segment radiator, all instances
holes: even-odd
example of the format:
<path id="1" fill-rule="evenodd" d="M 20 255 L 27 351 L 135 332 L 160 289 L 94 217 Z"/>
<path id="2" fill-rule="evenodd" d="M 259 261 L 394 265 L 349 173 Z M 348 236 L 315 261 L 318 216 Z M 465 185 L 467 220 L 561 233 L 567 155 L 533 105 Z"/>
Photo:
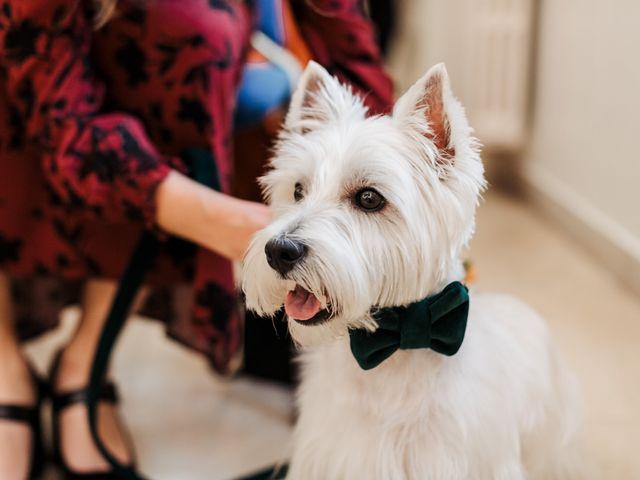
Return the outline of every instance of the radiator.
<path id="1" fill-rule="evenodd" d="M 513 151 L 521 148 L 526 138 L 529 116 L 534 15 L 534 0 L 404 0 L 398 3 L 402 10 L 398 36 L 392 53 L 391 66 L 401 86 L 416 79 L 432 64 L 443 61 L 447 64 L 454 90 L 465 106 L 471 123 L 484 147 Z"/>
<path id="2" fill-rule="evenodd" d="M 470 11 L 470 24 L 469 67 L 475 78 L 468 109 L 478 135 L 486 145 L 510 149 L 519 149 L 523 144 L 527 127 L 530 90 L 530 71 L 532 46 L 533 0 L 466 0 Z"/>

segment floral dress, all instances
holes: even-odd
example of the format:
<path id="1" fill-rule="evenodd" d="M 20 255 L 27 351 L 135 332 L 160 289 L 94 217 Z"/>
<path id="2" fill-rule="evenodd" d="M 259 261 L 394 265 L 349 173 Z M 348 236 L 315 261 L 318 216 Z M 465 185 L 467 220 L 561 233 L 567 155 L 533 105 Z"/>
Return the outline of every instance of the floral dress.
<path id="1" fill-rule="evenodd" d="M 116 16 L 96 32 L 89 0 L 4 0 L 0 5 L 0 271 L 10 274 L 17 311 L 19 336 L 29 338 L 55 326 L 60 307 L 77 300 L 79 289 L 86 278 L 119 278 L 143 229 L 154 229 L 155 190 L 172 170 L 192 174 L 186 150 L 195 147 L 209 151 L 217 167 L 222 191 L 229 193 L 233 173 L 232 144 L 235 103 L 256 15 L 254 2 L 233 0 L 120 0 Z M 231 263 L 214 253 L 159 232 L 163 249 L 147 278 L 151 292 L 143 312 L 166 323 L 170 336 L 208 355 L 215 369 L 224 374 L 241 346 L 242 328 Z M 372 113 L 387 111 L 391 103 L 391 82 L 382 70 L 372 28 L 357 0 L 291 0 L 291 5 L 302 35 L 315 59 L 364 94 Z"/>

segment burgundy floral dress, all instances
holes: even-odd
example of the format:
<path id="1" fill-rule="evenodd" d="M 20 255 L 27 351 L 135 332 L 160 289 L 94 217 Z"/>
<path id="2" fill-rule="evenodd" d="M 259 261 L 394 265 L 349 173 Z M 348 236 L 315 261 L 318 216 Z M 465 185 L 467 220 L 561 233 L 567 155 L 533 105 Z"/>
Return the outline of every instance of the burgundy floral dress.
<path id="1" fill-rule="evenodd" d="M 4 0 L 0 6 L 0 270 L 11 276 L 21 338 L 32 337 L 55 325 L 60 307 L 76 300 L 83 280 L 92 277 L 117 279 L 121 275 L 143 229 L 154 228 L 154 191 L 173 168 L 189 175 L 192 167 L 183 152 L 195 146 L 210 151 L 219 173 L 222 191 L 229 192 L 233 166 L 231 153 L 235 99 L 256 18 L 253 1 L 223 0 L 121 0 L 116 17 L 100 30 L 94 31 L 90 0 Z M 241 346 L 241 323 L 230 263 L 216 254 L 159 232 L 164 239 L 161 253 L 147 279 L 153 289 L 143 312 L 166 322 L 170 336 L 208 355 L 215 369 L 224 373 Z M 382 70 L 372 30 L 357 0 L 292 0 L 292 6 L 302 34 L 315 59 L 363 93 L 373 113 L 388 110 L 391 100 L 391 83 Z"/>

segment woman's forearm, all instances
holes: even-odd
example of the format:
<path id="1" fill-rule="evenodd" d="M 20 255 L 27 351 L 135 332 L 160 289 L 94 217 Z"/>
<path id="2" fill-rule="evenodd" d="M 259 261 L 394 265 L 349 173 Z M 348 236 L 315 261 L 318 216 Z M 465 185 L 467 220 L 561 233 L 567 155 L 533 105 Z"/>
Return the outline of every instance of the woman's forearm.
<path id="1" fill-rule="evenodd" d="M 261 204 L 237 199 L 206 187 L 173 170 L 159 186 L 156 193 L 156 218 L 158 226 L 170 233 L 192 241 L 233 260 L 241 259 L 253 234 L 268 223 L 271 217 L 269 208 Z"/>

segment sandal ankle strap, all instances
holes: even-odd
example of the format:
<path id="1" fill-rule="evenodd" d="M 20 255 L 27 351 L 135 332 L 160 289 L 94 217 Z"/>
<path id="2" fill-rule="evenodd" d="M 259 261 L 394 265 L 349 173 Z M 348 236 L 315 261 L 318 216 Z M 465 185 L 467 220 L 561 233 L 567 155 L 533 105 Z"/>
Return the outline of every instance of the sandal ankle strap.
<path id="1" fill-rule="evenodd" d="M 86 403 L 88 396 L 88 390 L 84 388 L 60 393 L 52 393 L 52 405 L 53 411 L 57 413 L 73 405 Z M 113 383 L 109 382 L 104 384 L 99 393 L 98 398 L 101 401 L 115 404 L 119 403 L 119 395 L 116 387 Z"/>
<path id="2" fill-rule="evenodd" d="M 40 410 L 43 399 L 47 396 L 48 392 L 47 385 L 35 371 L 30 366 L 30 371 L 31 379 L 35 389 L 36 397 L 35 404 L 30 406 L 14 404 L 0 404 L 0 419 L 5 420 L 28 424 L 33 428 L 38 427 L 40 420 Z"/>
<path id="3" fill-rule="evenodd" d="M 33 427 L 37 426 L 39 419 L 39 406 L 31 407 L 16 405 L 0 405 L 0 419 L 4 420 L 13 421 L 21 423 L 25 423 Z"/>

